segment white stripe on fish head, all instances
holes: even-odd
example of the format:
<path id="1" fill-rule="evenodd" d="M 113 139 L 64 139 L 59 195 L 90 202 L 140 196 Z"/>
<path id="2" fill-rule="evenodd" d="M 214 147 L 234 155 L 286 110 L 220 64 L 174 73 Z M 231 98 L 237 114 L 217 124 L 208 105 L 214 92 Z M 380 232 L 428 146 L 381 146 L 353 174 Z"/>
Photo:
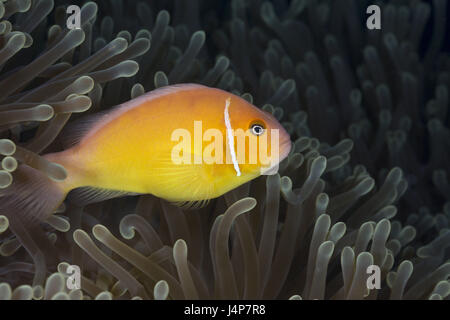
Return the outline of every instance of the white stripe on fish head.
<path id="1" fill-rule="evenodd" d="M 234 138 L 232 130 L 231 123 L 229 115 L 229 109 L 231 101 L 230 97 L 226 99 L 224 114 L 224 117 L 227 135 L 228 144 L 230 151 L 231 158 L 234 166 L 235 171 L 237 176 L 240 176 L 241 174 L 234 147 Z"/>

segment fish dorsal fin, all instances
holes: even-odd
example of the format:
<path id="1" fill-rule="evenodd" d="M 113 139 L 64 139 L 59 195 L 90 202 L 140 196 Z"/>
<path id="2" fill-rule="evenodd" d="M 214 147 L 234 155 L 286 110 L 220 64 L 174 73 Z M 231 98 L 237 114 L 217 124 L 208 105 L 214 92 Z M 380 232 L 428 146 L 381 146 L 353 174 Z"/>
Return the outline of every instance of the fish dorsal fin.
<path id="1" fill-rule="evenodd" d="M 73 190 L 68 194 L 67 199 L 71 202 L 76 204 L 80 206 L 84 206 L 93 203 L 95 203 L 111 199 L 126 196 L 140 195 L 136 193 L 120 191 L 90 187 L 81 187 Z"/>
<path id="2" fill-rule="evenodd" d="M 65 149 L 72 147 L 78 144 L 91 128 L 97 123 L 104 117 L 118 107 L 118 106 L 102 111 L 93 114 L 85 115 L 73 121 L 68 123 L 63 129 L 60 135 L 60 139 L 62 144 Z"/>
<path id="3" fill-rule="evenodd" d="M 79 143 L 89 133 L 96 131 L 96 128 L 100 128 L 110 121 L 118 117 L 122 114 L 130 110 L 154 99 L 173 93 L 181 91 L 208 88 L 198 84 L 176 84 L 155 89 L 133 99 L 108 109 L 90 115 L 84 116 L 70 123 L 65 126 L 61 135 L 61 140 L 65 148 L 71 147 Z"/>

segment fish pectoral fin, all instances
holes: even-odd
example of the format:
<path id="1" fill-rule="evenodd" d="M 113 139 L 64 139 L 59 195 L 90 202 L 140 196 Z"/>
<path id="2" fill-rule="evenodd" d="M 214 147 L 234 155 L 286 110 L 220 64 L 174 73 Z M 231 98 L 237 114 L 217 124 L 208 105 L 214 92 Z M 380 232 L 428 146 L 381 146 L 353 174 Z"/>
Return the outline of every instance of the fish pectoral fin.
<path id="1" fill-rule="evenodd" d="M 213 165 L 209 165 L 204 163 L 179 164 L 175 164 L 168 155 L 164 156 L 160 154 L 152 165 L 151 174 L 155 182 L 154 189 L 150 192 L 182 208 L 198 208 L 207 204 L 207 200 L 214 197 L 215 183 L 215 178 L 213 172 Z M 191 159 L 196 159 L 193 155 Z"/>
<path id="2" fill-rule="evenodd" d="M 103 201 L 111 199 L 120 197 L 127 196 L 139 195 L 139 193 L 128 192 L 106 189 L 97 188 L 93 187 L 81 187 L 73 190 L 67 195 L 67 200 L 79 206 L 84 206 L 89 204 Z"/>

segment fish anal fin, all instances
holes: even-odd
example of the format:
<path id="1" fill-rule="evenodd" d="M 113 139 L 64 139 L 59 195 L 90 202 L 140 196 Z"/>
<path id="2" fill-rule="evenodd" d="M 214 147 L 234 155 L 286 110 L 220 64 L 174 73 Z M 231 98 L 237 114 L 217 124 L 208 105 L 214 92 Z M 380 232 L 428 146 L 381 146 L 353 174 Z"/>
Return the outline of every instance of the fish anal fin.
<path id="1" fill-rule="evenodd" d="M 139 193 L 128 192 L 106 189 L 97 188 L 93 187 L 81 187 L 73 190 L 68 194 L 67 199 L 69 201 L 80 206 L 84 206 L 93 203 L 95 203 L 111 199 L 120 197 L 129 196 L 139 195 Z"/>
<path id="2" fill-rule="evenodd" d="M 170 202 L 172 205 L 177 206 L 184 210 L 193 210 L 200 209 L 206 207 L 209 203 L 211 199 L 203 199 L 205 200 L 189 201 L 182 201 Z"/>

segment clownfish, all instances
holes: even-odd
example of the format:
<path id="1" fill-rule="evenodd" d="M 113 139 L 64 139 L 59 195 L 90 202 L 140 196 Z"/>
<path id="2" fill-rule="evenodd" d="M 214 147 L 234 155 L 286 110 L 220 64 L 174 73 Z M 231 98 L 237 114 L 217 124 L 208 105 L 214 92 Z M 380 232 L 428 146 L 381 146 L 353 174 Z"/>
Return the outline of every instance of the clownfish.
<path id="1" fill-rule="evenodd" d="M 216 198 L 277 166 L 290 153 L 291 143 L 289 135 L 279 122 L 271 115 L 238 96 L 222 90 L 195 84 L 182 84 L 158 88 L 100 114 L 78 122 L 72 129 L 78 137 L 69 149 L 44 155 L 47 160 L 61 165 L 67 170 L 67 178 L 61 181 L 55 181 L 31 172 L 31 168 L 25 169 L 28 179 L 39 179 L 39 183 L 28 183 L 30 190 L 26 190 L 27 198 L 19 205 L 19 209 L 41 219 L 53 213 L 72 190 L 77 191 L 80 198 L 95 202 L 125 194 L 151 194 L 176 204 L 193 207 L 205 204 L 210 199 Z M 245 144 L 234 134 L 239 131 L 244 134 Z M 258 147 L 251 146 L 249 140 L 258 142 Z M 263 146 L 267 152 L 261 156 Z"/>

